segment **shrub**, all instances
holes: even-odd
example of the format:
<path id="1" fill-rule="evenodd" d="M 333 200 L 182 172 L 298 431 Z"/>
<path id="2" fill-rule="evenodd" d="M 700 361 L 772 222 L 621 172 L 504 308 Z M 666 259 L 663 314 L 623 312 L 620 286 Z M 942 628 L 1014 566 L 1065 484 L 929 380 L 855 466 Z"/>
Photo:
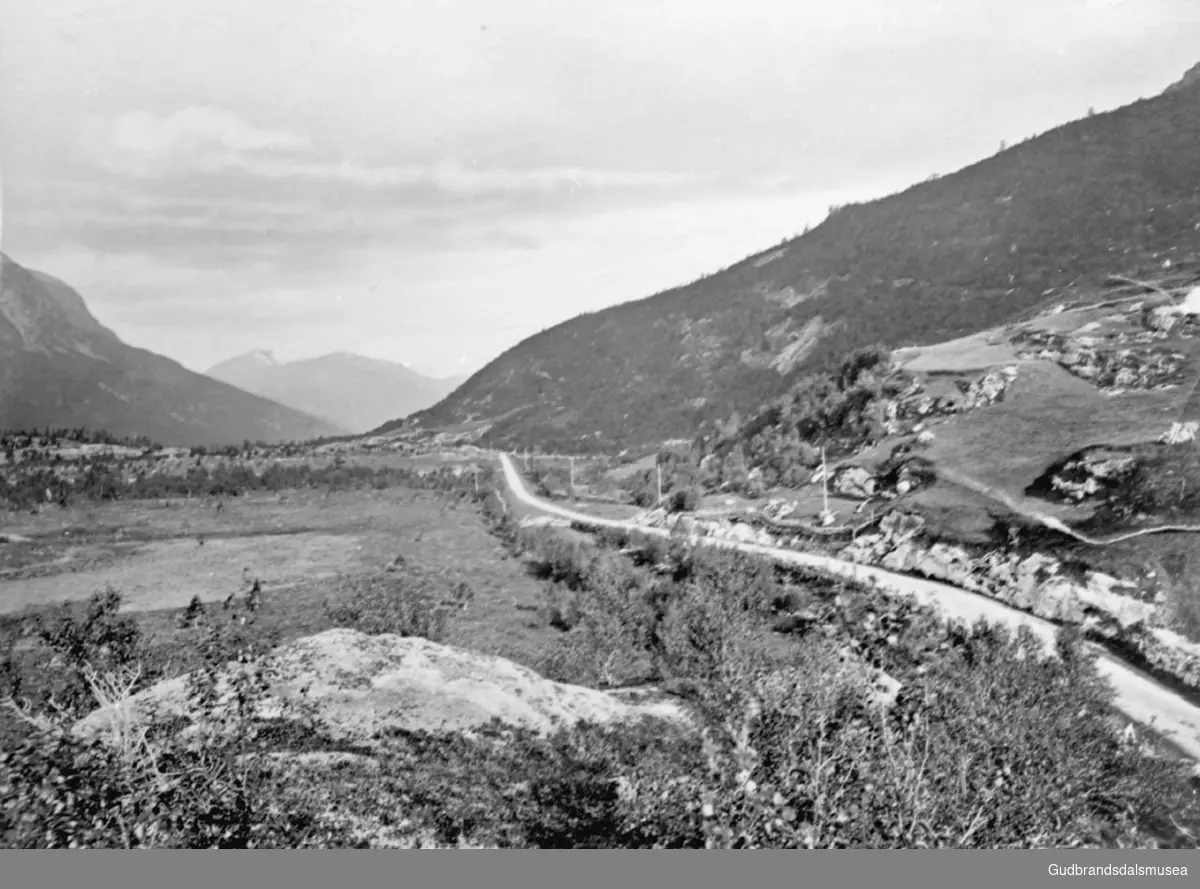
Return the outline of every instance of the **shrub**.
<path id="1" fill-rule="evenodd" d="M 327 602 L 324 607 L 327 618 L 333 625 L 357 630 L 370 634 L 394 634 L 406 637 L 422 637 L 440 643 L 446 636 L 450 607 L 439 602 L 429 590 L 422 588 L 420 579 L 414 576 L 402 577 L 385 576 L 368 579 L 359 583 L 350 595 L 341 601 Z M 465 600 L 469 587 L 461 590 Z"/>

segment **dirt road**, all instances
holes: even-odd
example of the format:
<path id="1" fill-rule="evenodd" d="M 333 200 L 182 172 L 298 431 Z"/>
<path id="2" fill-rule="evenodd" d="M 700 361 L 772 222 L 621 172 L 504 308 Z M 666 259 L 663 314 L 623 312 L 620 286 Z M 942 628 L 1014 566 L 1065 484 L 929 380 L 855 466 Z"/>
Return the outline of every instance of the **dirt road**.
<path id="1" fill-rule="evenodd" d="M 984 596 L 935 582 L 830 557 L 765 546 L 697 536 L 691 542 L 760 555 L 784 564 L 806 567 L 860 582 L 872 582 L 885 593 L 908 596 L 935 608 L 948 620 L 971 622 L 981 619 L 1011 628 L 1027 626 L 1052 653 L 1057 629 L 1051 623 Z M 1200 764 L 1200 709 L 1143 673 L 1097 647 L 1099 672 L 1113 685 L 1116 708 L 1133 721 L 1149 727 L 1190 758 Z M 530 494 L 509 455 L 498 454 L 511 493 L 529 507 L 594 528 L 605 527 L 668 537 L 669 531 L 636 525 L 632 522 L 594 517 L 543 501 Z"/>

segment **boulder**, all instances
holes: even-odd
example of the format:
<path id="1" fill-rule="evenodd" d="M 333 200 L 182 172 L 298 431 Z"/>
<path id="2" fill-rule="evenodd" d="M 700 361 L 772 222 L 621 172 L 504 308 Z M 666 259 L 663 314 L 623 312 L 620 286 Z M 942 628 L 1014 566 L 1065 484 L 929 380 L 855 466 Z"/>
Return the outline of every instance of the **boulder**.
<path id="1" fill-rule="evenodd" d="M 882 567 L 892 571 L 901 572 L 907 572 L 914 569 L 918 561 L 914 547 L 909 542 L 903 542 L 883 557 L 880 563 Z"/>
<path id="2" fill-rule="evenodd" d="M 548 527 L 569 527 L 571 523 L 569 520 L 559 516 L 547 515 L 539 515 L 535 516 L 527 516 L 521 519 L 519 523 L 520 527 L 525 528 Z"/>
<path id="3" fill-rule="evenodd" d="M 894 706 L 903 687 L 902 683 L 882 670 L 875 670 L 870 683 L 866 697 L 868 705 L 886 710 Z"/>
<path id="4" fill-rule="evenodd" d="M 1009 380 L 1004 374 L 997 372 L 989 372 L 971 388 L 971 403 L 976 406 L 982 406 L 994 403 L 1002 398 L 1009 384 Z"/>
<path id="5" fill-rule="evenodd" d="M 889 512 L 880 522 L 880 529 L 891 541 L 898 543 L 911 539 L 924 527 L 925 521 L 921 516 L 899 512 Z"/>
<path id="6" fill-rule="evenodd" d="M 1193 421 L 1172 423 L 1170 429 L 1160 437 L 1159 441 L 1166 444 L 1179 444 L 1196 440 L 1198 431 L 1200 431 L 1200 423 Z"/>
<path id="7" fill-rule="evenodd" d="M 720 536 L 729 541 L 741 543 L 757 543 L 757 534 L 755 529 L 750 525 L 743 523 L 733 523 L 726 528 Z"/>
<path id="8" fill-rule="evenodd" d="M 925 552 L 919 554 L 915 560 L 914 570 L 926 577 L 959 586 L 966 586 L 972 574 L 970 557 L 959 547 L 937 542 Z"/>
<path id="9" fill-rule="evenodd" d="M 853 466 L 837 473 L 834 482 L 834 491 L 845 496 L 865 498 L 873 496 L 875 492 L 875 480 L 869 471 L 861 467 Z"/>
<path id="10" fill-rule="evenodd" d="M 669 514 L 665 509 L 659 508 L 653 508 L 642 513 L 634 517 L 632 521 L 636 524 L 653 527 L 661 527 L 665 525 L 668 519 Z"/>
<path id="11" fill-rule="evenodd" d="M 679 703 L 665 698 L 632 702 L 606 692 L 550 681 L 530 669 L 498 657 L 474 653 L 414 637 L 366 634 L 350 629 L 334 629 L 285 644 L 263 661 L 272 686 L 261 707 L 263 717 L 285 716 L 301 703 L 334 740 L 373 746 L 384 729 L 467 732 L 497 717 L 504 723 L 545 733 L 582 721 L 610 723 L 653 717 L 686 724 L 688 716 Z M 180 716 L 193 721 L 189 731 L 197 731 L 196 714 L 188 698 L 186 676 L 159 683 L 125 701 L 129 711 L 142 723 Z M 84 737 L 104 736 L 111 724 L 111 711 L 102 708 L 76 723 L 76 732 Z M 230 663 L 218 679 L 218 696 L 227 701 L 232 695 L 230 680 L 242 666 Z"/>
<path id="12" fill-rule="evenodd" d="M 934 412 L 935 407 L 935 402 L 933 398 L 926 395 L 919 398 L 913 406 L 913 410 L 917 416 L 924 417 Z"/>
<path id="13" fill-rule="evenodd" d="M 1180 320 L 1180 316 L 1175 306 L 1161 306 L 1151 311 L 1147 320 L 1148 325 L 1151 330 L 1167 332 L 1173 329 Z"/>
<path id="14" fill-rule="evenodd" d="M 1033 593 L 1033 613 L 1047 619 L 1067 623 L 1082 624 L 1084 616 L 1084 611 L 1077 595 L 1076 585 L 1063 579 L 1054 579 L 1040 585 Z"/>
<path id="15" fill-rule="evenodd" d="M 1089 575 L 1086 584 L 1077 584 L 1077 597 L 1082 607 L 1089 609 L 1101 617 L 1102 631 L 1125 631 L 1139 625 L 1151 623 L 1157 616 L 1158 610 L 1152 602 L 1146 602 L 1127 594 L 1121 594 L 1131 592 L 1130 585 L 1102 573 L 1094 572 Z"/>
<path id="16" fill-rule="evenodd" d="M 774 547 L 778 545 L 778 542 L 774 536 L 764 529 L 758 529 L 755 541 L 758 545 L 769 547 Z"/>
<path id="17" fill-rule="evenodd" d="M 676 520 L 673 527 L 683 533 L 690 536 L 698 533 L 699 524 L 696 519 L 691 516 L 685 515 L 679 515 Z"/>
<path id="18" fill-rule="evenodd" d="M 1200 687 L 1200 644 L 1190 641 L 1173 631 L 1162 628 L 1155 628 L 1143 633 L 1139 640 L 1141 649 L 1153 665 L 1178 678 L 1192 687 Z"/>
<path id="19" fill-rule="evenodd" d="M 805 609 L 800 611 L 780 616 L 773 624 L 773 631 L 782 634 L 803 634 L 819 621 L 819 617 L 810 610 Z"/>
<path id="20" fill-rule="evenodd" d="M 856 538 L 839 553 L 840 557 L 844 559 L 865 564 L 872 563 L 890 549 L 890 545 L 883 534 L 865 534 Z"/>

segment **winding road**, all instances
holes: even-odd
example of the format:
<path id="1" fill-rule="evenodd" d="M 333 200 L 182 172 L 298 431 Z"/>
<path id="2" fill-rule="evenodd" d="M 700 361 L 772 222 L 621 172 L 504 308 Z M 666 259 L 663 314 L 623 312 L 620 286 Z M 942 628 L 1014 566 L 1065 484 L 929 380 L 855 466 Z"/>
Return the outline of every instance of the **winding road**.
<path id="1" fill-rule="evenodd" d="M 934 607 L 946 620 L 972 623 L 980 618 L 1012 629 L 1026 625 L 1048 650 L 1053 653 L 1057 628 L 1051 623 L 987 597 L 944 584 L 826 556 L 761 545 L 693 535 L 692 543 L 759 555 L 783 564 L 808 568 L 854 581 L 872 583 L 885 593 L 912 597 L 922 604 Z M 1088 643 L 1098 656 L 1097 667 L 1115 691 L 1114 707 L 1134 722 L 1147 726 L 1192 760 L 1200 764 L 1200 709 L 1147 675 L 1116 658 L 1098 646 Z M 672 536 L 669 530 L 640 526 L 633 522 L 595 517 L 544 501 L 529 493 L 509 454 L 496 452 L 512 495 L 528 507 L 592 528 L 612 528 L 666 538 Z"/>

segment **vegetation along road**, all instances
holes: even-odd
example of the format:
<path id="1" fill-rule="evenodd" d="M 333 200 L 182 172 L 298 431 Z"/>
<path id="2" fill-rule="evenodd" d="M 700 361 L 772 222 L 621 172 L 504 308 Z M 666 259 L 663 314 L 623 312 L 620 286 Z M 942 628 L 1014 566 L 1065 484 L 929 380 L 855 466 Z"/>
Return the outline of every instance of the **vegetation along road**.
<path id="1" fill-rule="evenodd" d="M 872 583 L 885 593 L 908 596 L 937 609 L 946 620 L 970 623 L 980 619 L 1015 630 L 1020 625 L 1028 627 L 1050 652 L 1054 652 L 1055 625 L 984 596 L 944 584 L 834 558 L 773 547 L 697 536 L 690 538 L 691 543 L 728 548 L 769 558 L 779 563 L 808 568 L 860 582 Z M 1153 679 L 1094 645 L 1098 658 L 1098 670 L 1114 687 L 1116 708 L 1134 722 L 1147 726 L 1189 757 L 1200 764 L 1200 709 Z M 632 522 L 594 517 L 543 501 L 530 494 L 509 455 L 498 453 L 511 494 L 530 507 L 592 528 L 612 528 L 664 537 L 671 536 L 668 530 L 641 526 Z"/>

